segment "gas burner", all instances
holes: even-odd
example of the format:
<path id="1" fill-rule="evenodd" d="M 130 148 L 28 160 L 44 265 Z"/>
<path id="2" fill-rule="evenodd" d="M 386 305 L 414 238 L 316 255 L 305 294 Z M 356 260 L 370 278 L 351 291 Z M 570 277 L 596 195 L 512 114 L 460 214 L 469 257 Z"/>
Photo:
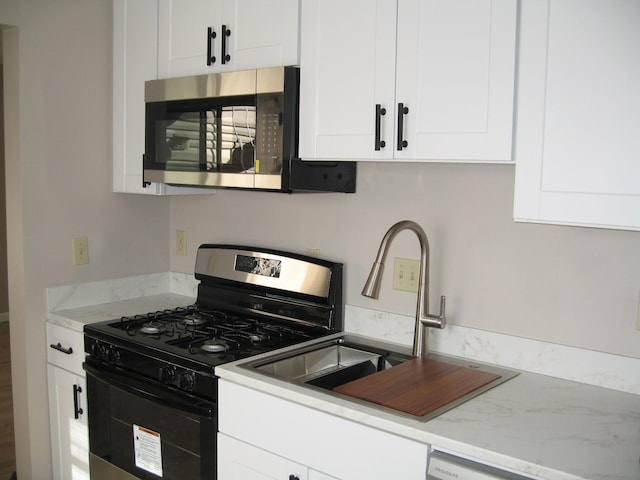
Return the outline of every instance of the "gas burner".
<path id="1" fill-rule="evenodd" d="M 227 345 L 221 342 L 217 339 L 210 339 L 204 341 L 200 348 L 203 351 L 207 353 L 219 353 L 227 351 Z"/>
<path id="2" fill-rule="evenodd" d="M 158 335 L 164 331 L 164 325 L 157 321 L 150 321 L 142 326 L 140 329 L 141 333 L 149 335 Z"/>
<path id="3" fill-rule="evenodd" d="M 206 321 L 200 316 L 196 314 L 191 314 L 186 316 L 182 319 L 182 323 L 187 326 L 196 326 L 204 324 Z"/>
<path id="4" fill-rule="evenodd" d="M 256 344 L 265 342 L 269 340 L 269 335 L 265 333 L 255 332 L 249 332 L 247 334 L 252 343 Z"/>

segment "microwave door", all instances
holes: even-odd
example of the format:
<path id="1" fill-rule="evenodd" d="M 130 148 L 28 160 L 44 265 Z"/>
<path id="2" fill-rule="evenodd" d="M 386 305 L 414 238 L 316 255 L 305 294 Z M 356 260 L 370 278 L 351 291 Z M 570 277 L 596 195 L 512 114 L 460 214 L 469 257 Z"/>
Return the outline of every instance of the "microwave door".
<path id="1" fill-rule="evenodd" d="M 255 174 L 256 109 L 254 105 L 235 105 L 222 108 L 217 122 L 218 162 L 217 166 L 219 171 L 227 173 L 240 173 Z"/>
<path id="2" fill-rule="evenodd" d="M 156 156 L 163 169 L 170 171 L 200 171 L 205 169 L 206 157 L 202 155 L 202 150 L 207 147 L 202 141 L 201 134 L 202 112 L 186 112 L 178 115 L 174 118 L 170 118 L 156 122 L 156 137 L 159 141 L 156 145 Z"/>

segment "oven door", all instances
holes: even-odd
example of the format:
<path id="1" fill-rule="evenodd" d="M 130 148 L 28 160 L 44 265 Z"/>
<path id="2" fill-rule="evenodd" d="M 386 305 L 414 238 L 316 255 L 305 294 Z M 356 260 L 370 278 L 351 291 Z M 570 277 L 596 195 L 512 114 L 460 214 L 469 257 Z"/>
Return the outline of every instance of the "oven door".
<path id="1" fill-rule="evenodd" d="M 173 389 L 160 383 L 134 375 L 116 367 L 108 366 L 88 358 L 84 365 L 87 375 L 87 393 L 91 480 L 168 479 L 216 479 L 216 441 L 217 423 L 216 404 Z"/>

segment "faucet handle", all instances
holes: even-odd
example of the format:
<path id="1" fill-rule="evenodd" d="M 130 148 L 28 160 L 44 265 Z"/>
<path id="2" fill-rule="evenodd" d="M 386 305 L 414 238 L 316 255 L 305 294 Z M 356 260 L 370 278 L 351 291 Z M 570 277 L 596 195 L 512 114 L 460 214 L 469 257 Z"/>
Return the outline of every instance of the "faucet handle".
<path id="1" fill-rule="evenodd" d="M 446 299 L 444 295 L 440 296 L 440 312 L 438 316 L 427 313 L 425 317 L 421 318 L 421 321 L 425 326 L 435 328 L 444 328 L 446 324 L 446 317 L 445 313 L 446 305 Z"/>

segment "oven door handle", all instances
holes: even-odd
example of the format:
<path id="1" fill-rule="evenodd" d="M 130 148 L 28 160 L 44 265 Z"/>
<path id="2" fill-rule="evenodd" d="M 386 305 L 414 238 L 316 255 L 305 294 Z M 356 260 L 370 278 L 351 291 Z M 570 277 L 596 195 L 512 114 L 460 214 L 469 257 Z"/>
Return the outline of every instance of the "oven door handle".
<path id="1" fill-rule="evenodd" d="M 132 373 L 124 371 L 116 367 L 111 367 L 103 364 L 97 365 L 84 362 L 83 367 L 87 374 L 95 377 L 99 380 L 114 386 L 128 393 L 139 396 L 151 401 L 192 414 L 207 418 L 215 418 L 215 403 L 208 401 L 185 392 L 176 390 L 171 387 Z"/>

